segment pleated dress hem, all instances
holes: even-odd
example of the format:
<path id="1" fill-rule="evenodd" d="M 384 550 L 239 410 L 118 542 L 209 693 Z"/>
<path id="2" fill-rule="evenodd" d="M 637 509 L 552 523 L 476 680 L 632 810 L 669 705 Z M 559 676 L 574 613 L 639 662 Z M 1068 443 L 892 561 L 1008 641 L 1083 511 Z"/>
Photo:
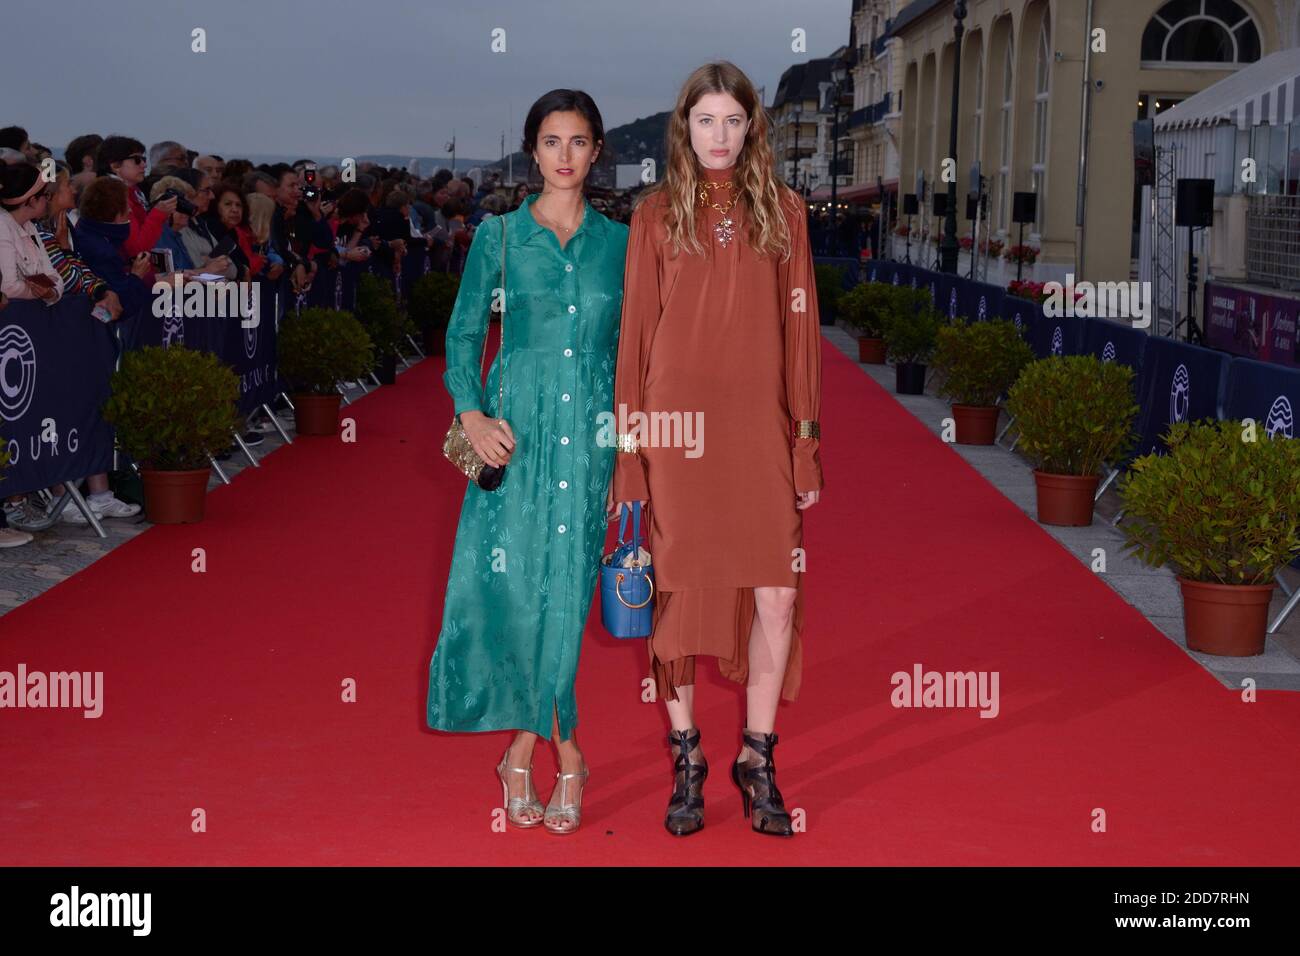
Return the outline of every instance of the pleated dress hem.
<path id="1" fill-rule="evenodd" d="M 651 675 L 660 700 L 678 700 L 676 688 L 696 683 L 696 656 L 701 655 L 715 657 L 721 675 L 736 683 L 746 684 L 749 676 L 749 642 L 756 615 L 753 587 L 681 589 L 673 592 L 657 591 L 652 620 L 652 634 L 647 640 Z M 789 702 L 797 700 L 802 678 L 802 634 L 804 627 L 803 587 L 800 574 L 792 614 L 793 635 L 782 684 L 781 698 Z"/>

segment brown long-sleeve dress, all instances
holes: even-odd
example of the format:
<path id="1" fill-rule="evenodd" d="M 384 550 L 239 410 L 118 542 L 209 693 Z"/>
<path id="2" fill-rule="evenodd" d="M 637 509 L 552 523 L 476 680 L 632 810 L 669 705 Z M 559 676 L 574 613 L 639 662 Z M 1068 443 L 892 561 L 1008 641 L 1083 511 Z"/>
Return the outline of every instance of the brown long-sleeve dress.
<path id="1" fill-rule="evenodd" d="M 695 655 L 715 656 L 724 676 L 743 684 L 748 678 L 748 644 L 755 613 L 754 586 L 797 587 L 793 617 L 794 633 L 781 696 L 794 701 L 801 683 L 803 612 L 802 516 L 795 493 L 823 488 L 818 437 L 796 437 L 796 422 L 817 422 L 820 409 L 820 331 L 805 202 L 792 191 L 778 184 L 793 246 L 787 262 L 779 254 L 760 257 L 749 244 L 747 207 L 743 198 L 730 211 L 734 237 L 724 248 L 713 229 L 724 215 L 711 207 L 697 208 L 703 255 L 680 251 L 675 258 L 666 244 L 662 196 L 649 196 L 633 212 L 628 245 L 615 391 L 615 414 L 674 412 L 703 418 L 701 454 L 688 448 L 648 445 L 643 432 L 640 452 L 620 451 L 615 458 L 614 494 L 617 501 L 649 500 L 647 545 L 653 560 L 656 588 L 653 633 L 649 639 L 650 671 L 661 699 L 676 700 L 676 687 L 694 684 Z M 734 168 L 699 171 L 712 182 L 730 181 Z M 715 188 L 711 198 L 725 207 L 732 193 Z"/>

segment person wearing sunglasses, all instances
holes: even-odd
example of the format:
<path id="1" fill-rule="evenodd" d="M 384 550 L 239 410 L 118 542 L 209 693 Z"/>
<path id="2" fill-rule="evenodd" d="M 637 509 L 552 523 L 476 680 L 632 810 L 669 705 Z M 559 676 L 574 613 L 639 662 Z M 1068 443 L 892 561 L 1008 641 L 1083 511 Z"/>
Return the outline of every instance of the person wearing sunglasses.
<path id="1" fill-rule="evenodd" d="M 129 137 L 108 136 L 101 145 L 97 155 L 97 171 L 100 176 L 112 175 L 127 184 L 130 221 L 130 236 L 122 248 L 129 259 L 143 252 L 148 252 L 157 246 L 164 228 L 176 207 L 175 197 L 149 207 L 140 185 L 147 173 L 147 160 L 142 143 Z M 146 277 L 146 282 L 151 285 L 154 279 L 151 275 Z"/>

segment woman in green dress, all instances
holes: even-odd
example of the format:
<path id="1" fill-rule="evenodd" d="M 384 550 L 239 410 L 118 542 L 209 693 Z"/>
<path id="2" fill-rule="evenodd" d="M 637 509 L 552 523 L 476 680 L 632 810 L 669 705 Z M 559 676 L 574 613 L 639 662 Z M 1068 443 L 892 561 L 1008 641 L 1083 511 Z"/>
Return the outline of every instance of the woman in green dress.
<path id="1" fill-rule="evenodd" d="M 485 220 L 475 232 L 447 333 L 445 383 L 473 448 L 489 465 L 508 465 L 501 486 L 489 493 L 470 482 L 464 497 L 445 597 L 443 623 L 431 662 L 427 702 L 427 726 L 444 731 L 517 731 L 497 768 L 509 823 L 567 834 L 579 826 L 581 792 L 588 773 L 573 733 L 577 720 L 574 686 L 581 639 L 592 599 L 612 505 L 609 495 L 615 448 L 599 440 L 601 415 L 612 409 L 628 228 L 599 214 L 584 198 L 584 180 L 602 148 L 604 129 L 596 104 L 582 91 L 553 90 L 534 103 L 525 122 L 523 149 L 535 159 L 546 185 L 513 212 Z M 552 737 L 561 766 L 549 805 L 543 812 L 531 780 L 532 752 L 538 737 Z M 503 345 L 482 386 L 480 365 L 488 313 L 504 287 Z M 502 235 L 506 244 L 504 285 L 500 276 Z M 503 408 L 496 407 L 504 357 Z"/>

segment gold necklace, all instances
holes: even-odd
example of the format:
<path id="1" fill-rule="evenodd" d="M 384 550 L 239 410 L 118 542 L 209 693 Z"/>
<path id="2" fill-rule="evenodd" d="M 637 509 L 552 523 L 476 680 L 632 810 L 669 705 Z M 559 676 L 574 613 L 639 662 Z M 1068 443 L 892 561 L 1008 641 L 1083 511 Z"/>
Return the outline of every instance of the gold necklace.
<path id="1" fill-rule="evenodd" d="M 540 213 L 535 202 L 533 208 L 534 212 L 539 212 L 545 225 L 546 224 L 566 232 L 572 232 L 577 226 L 566 226 L 559 223 L 544 213 Z M 579 219 L 579 224 L 585 214 L 583 210 L 580 210 Z"/>
<path id="2" fill-rule="evenodd" d="M 728 214 L 738 201 L 739 197 L 732 182 L 712 182 L 704 180 L 700 182 L 699 195 L 700 205 L 715 209 L 722 213 L 723 218 L 714 226 L 714 232 L 721 246 L 726 247 L 734 237 L 734 222 Z M 728 188 L 733 194 L 725 207 L 709 199 L 709 189 Z"/>

